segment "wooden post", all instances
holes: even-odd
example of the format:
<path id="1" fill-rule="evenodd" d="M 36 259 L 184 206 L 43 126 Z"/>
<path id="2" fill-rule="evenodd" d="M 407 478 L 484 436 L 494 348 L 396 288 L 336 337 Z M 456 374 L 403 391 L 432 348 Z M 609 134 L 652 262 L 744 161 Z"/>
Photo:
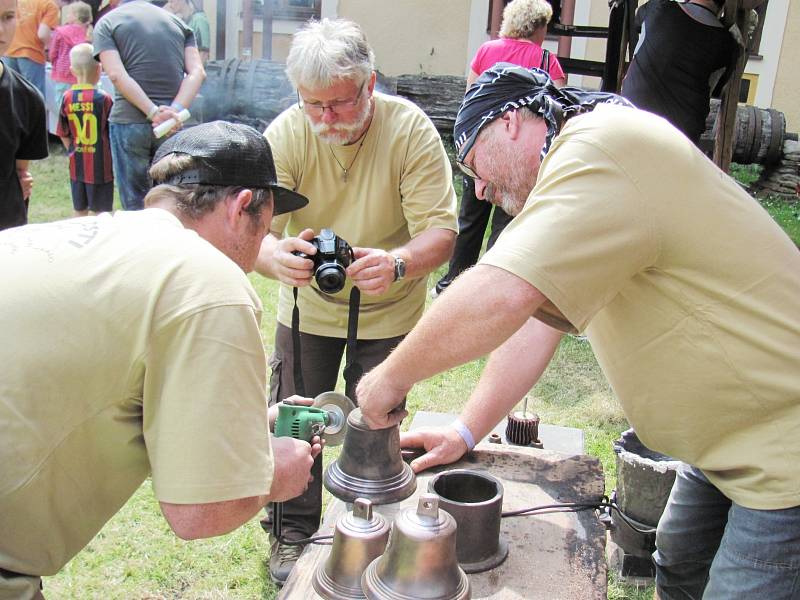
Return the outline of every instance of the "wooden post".
<path id="1" fill-rule="evenodd" d="M 273 4 L 272 0 L 264 0 L 263 4 L 262 25 L 262 58 L 268 60 L 272 60 L 273 16 Z"/>
<path id="2" fill-rule="evenodd" d="M 717 116 L 714 152 L 713 160 L 720 169 L 727 172 L 729 168 L 733 154 L 734 134 L 739 93 L 741 84 L 741 79 L 748 57 L 749 40 L 744 39 L 744 46 L 740 51 L 734 70 L 729 81 L 722 94 L 720 109 Z M 746 37 L 749 10 L 741 8 L 741 0 L 726 0 L 723 24 L 728 27 L 735 23 L 742 35 Z"/>
<path id="3" fill-rule="evenodd" d="M 624 51 L 626 40 L 625 30 L 627 22 L 626 15 L 627 0 L 613 0 L 610 5 L 609 24 L 604 67 L 601 90 L 605 92 L 619 93 L 619 73 L 620 63 L 624 61 Z"/>
<path id="4" fill-rule="evenodd" d="M 491 39 L 497 39 L 502 21 L 502 15 L 504 7 L 504 3 L 503 0 L 490 0 L 490 16 L 489 33 Z"/>
<path id="5" fill-rule="evenodd" d="M 252 60 L 253 34 L 253 15 L 252 0 L 242 0 L 242 24 L 243 28 L 242 37 L 242 45 L 241 56 L 243 60 Z"/>
<path id="6" fill-rule="evenodd" d="M 217 0 L 216 11 L 216 60 L 225 60 L 226 32 L 226 25 L 227 9 L 226 0 Z"/>
<path id="7" fill-rule="evenodd" d="M 574 24 L 575 0 L 562 0 L 561 3 L 560 24 L 564 25 L 570 25 Z M 560 36 L 558 42 L 558 47 L 557 54 L 561 57 L 571 57 L 571 44 L 572 38 L 569 36 Z"/>

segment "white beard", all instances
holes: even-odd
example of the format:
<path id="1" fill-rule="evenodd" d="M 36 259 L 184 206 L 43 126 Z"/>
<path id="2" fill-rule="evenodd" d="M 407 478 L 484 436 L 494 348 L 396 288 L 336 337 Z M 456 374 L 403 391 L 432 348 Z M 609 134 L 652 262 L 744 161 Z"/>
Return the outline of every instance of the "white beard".
<path id="1" fill-rule="evenodd" d="M 329 125 L 324 123 L 314 123 L 306 113 L 306 118 L 308 123 L 314 134 L 318 136 L 322 141 L 329 144 L 342 146 L 352 144 L 358 140 L 366 125 L 370 117 L 371 111 L 371 102 L 367 101 L 363 110 L 352 123 L 348 124 L 337 123 L 333 125 Z"/>
<path id="2" fill-rule="evenodd" d="M 503 190 L 498 193 L 494 185 L 489 182 L 484 193 L 485 199 L 500 208 L 509 215 L 514 216 L 518 215 L 524 207 L 527 198 L 518 198 L 508 191 Z"/>

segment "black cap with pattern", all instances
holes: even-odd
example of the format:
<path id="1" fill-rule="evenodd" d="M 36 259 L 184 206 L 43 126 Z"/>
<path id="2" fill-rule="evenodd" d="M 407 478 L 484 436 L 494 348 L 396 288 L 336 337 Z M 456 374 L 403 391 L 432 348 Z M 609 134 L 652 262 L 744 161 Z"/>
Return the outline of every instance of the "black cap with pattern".
<path id="1" fill-rule="evenodd" d="M 273 193 L 273 215 L 278 215 L 304 207 L 309 202 L 306 197 L 278 185 L 275 167 L 269 143 L 263 135 L 250 126 L 222 121 L 214 121 L 185 129 L 166 140 L 158 149 L 153 160 L 154 164 L 171 153 L 185 154 L 197 159 L 192 168 L 155 182 L 155 184 L 236 186 L 251 189 L 271 189 Z"/>
<path id="2" fill-rule="evenodd" d="M 481 130 L 487 125 L 507 112 L 525 107 L 539 115 L 547 123 L 547 134 L 541 153 L 542 159 L 549 150 L 555 136 L 560 130 L 564 122 L 573 116 L 591 111 L 599 104 L 607 103 L 633 107 L 629 101 L 616 94 L 585 90 L 573 87 L 556 88 L 547 72 L 536 68 L 531 69 L 500 61 L 480 75 L 466 93 L 456 118 L 454 136 L 458 162 L 463 162 Z"/>

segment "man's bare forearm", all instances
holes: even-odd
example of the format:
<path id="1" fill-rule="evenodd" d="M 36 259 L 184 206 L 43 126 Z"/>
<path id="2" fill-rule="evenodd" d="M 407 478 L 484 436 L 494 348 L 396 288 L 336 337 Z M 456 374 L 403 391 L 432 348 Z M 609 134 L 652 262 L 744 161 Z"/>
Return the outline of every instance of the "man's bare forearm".
<path id="1" fill-rule="evenodd" d="M 238 528 L 257 514 L 259 510 L 267 504 L 269 496 L 254 496 L 234 500 L 200 504 L 176 504 L 160 502 L 160 506 L 165 518 L 177 536 L 186 540 L 206 538 L 225 534 Z"/>
<path id="2" fill-rule="evenodd" d="M 183 79 L 176 95 L 174 101 L 187 109 L 194 100 L 201 87 L 206 75 L 199 52 L 196 47 L 187 47 L 184 52 L 186 76 Z"/>
<path id="3" fill-rule="evenodd" d="M 549 363 L 563 335 L 562 333 L 531 317 L 518 331 L 492 353 L 482 373 L 478 383 L 461 413 L 461 420 L 469 429 L 476 442 L 487 435 L 513 408 L 537 382 Z"/>
<path id="4" fill-rule="evenodd" d="M 407 337 L 379 368 L 385 370 L 385 375 L 406 387 L 446 370 L 483 356 L 494 350 L 522 326 L 544 300 L 544 296 L 528 283 L 507 271 L 488 265 L 478 265 L 458 278 L 448 289 L 446 301 L 435 302 Z"/>

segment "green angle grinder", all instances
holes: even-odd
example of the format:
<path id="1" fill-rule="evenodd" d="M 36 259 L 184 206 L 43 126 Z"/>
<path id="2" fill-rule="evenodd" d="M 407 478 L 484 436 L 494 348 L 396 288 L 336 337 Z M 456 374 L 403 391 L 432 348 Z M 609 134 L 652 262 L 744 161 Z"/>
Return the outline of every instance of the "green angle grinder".
<path id="1" fill-rule="evenodd" d="M 325 439 L 326 446 L 338 446 L 343 442 L 348 415 L 355 407 L 353 402 L 343 394 L 330 391 L 318 395 L 311 406 L 295 404 L 290 400 L 285 400 L 278 405 L 278 414 L 274 428 L 274 436 L 279 437 L 291 437 L 309 442 L 316 434 Z"/>
<path id="2" fill-rule="evenodd" d="M 346 395 L 331 391 L 318 395 L 311 406 L 300 405 L 288 400 L 282 401 L 278 406 L 278 413 L 274 428 L 274 436 L 279 437 L 289 437 L 306 441 L 310 443 L 313 437 L 318 435 L 325 439 L 325 446 L 337 446 L 342 444 L 345 436 L 348 416 L 356 406 Z M 281 539 L 282 503 L 273 503 L 272 532 L 277 539 Z"/>

